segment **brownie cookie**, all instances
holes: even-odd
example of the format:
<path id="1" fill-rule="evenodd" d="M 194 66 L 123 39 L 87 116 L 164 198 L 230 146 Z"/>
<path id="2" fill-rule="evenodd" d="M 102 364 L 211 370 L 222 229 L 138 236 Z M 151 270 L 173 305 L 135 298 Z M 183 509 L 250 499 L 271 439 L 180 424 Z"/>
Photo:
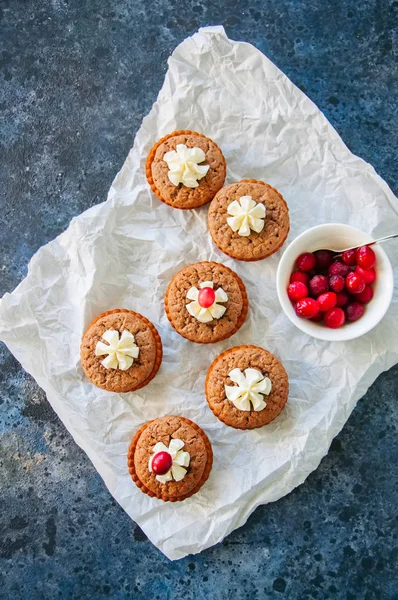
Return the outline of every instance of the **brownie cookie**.
<path id="1" fill-rule="evenodd" d="M 170 323 L 181 336 L 191 341 L 199 343 L 214 343 L 230 337 L 241 327 L 246 317 L 248 306 L 248 301 L 245 287 L 241 279 L 229 268 L 221 264 L 213 262 L 200 262 L 184 268 L 175 275 L 168 286 L 165 299 L 165 310 Z"/>
<path id="2" fill-rule="evenodd" d="M 142 491 L 151 497 L 155 497 L 164 501 L 181 501 L 195 494 L 208 479 L 212 467 L 213 457 L 211 445 L 204 431 L 197 425 L 186 418 L 174 416 L 166 416 L 147 422 L 135 435 L 130 445 L 128 453 L 128 468 L 133 480 Z"/>
<path id="3" fill-rule="evenodd" d="M 190 209 L 199 207 L 211 201 L 215 195 L 223 186 L 226 174 L 226 162 L 220 149 L 212 140 L 201 134 L 189 131 L 176 131 L 162 138 L 150 151 L 146 164 L 146 176 L 152 190 L 160 200 L 172 207 L 182 209 Z"/>
<path id="4" fill-rule="evenodd" d="M 151 322 L 138 313 L 123 309 L 117 309 L 100 314 L 88 327 L 83 337 L 80 350 L 82 367 L 90 381 L 96 386 L 105 390 L 118 393 L 135 391 L 147 385 L 155 376 L 160 366 L 162 358 L 162 346 L 161 339 L 156 329 Z"/>
<path id="5" fill-rule="evenodd" d="M 268 184 L 254 180 L 241 180 L 243 181 L 226 186 L 219 191 L 211 202 L 208 215 L 208 224 L 211 236 L 217 247 L 230 257 L 244 261 L 254 261 L 266 258 L 278 250 L 286 240 L 290 226 L 288 206 L 279 192 Z"/>
<path id="6" fill-rule="evenodd" d="M 287 402 L 289 387 L 287 374 L 281 362 L 269 352 L 259 347 L 249 345 L 236 347 L 226 351 L 216 358 L 210 367 L 206 379 L 205 390 L 208 403 L 215 416 L 225 424 L 238 429 L 252 429 L 264 426 L 274 420 L 280 413 Z"/>

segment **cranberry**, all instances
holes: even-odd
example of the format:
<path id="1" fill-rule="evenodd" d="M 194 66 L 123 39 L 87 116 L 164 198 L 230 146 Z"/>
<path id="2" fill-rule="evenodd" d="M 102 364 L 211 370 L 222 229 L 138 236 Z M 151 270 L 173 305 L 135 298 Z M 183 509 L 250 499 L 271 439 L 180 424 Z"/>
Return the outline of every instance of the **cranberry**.
<path id="1" fill-rule="evenodd" d="M 336 302 L 336 306 L 341 307 L 345 305 L 348 302 L 349 298 L 348 294 L 347 294 L 344 292 L 340 292 L 336 294 L 337 301 Z"/>
<path id="2" fill-rule="evenodd" d="M 356 264 L 356 250 L 355 249 L 351 250 L 348 250 L 342 253 L 342 261 L 346 264 L 352 266 Z"/>
<path id="3" fill-rule="evenodd" d="M 357 265 L 355 269 L 355 272 L 362 276 L 362 277 L 367 285 L 368 284 L 373 283 L 373 282 L 376 278 L 376 273 L 374 268 L 368 269 L 363 269 L 361 266 Z"/>
<path id="4" fill-rule="evenodd" d="M 316 269 L 319 271 L 323 271 L 328 269 L 332 263 L 334 257 L 333 253 L 329 250 L 319 250 L 315 252 L 314 253 L 316 260 Z"/>
<path id="5" fill-rule="evenodd" d="M 296 314 L 300 317 L 309 319 L 314 317 L 318 314 L 319 310 L 319 306 L 317 301 L 311 298 L 307 297 L 299 300 L 296 304 L 295 307 Z"/>
<path id="6" fill-rule="evenodd" d="M 346 264 L 339 261 L 335 261 L 329 268 L 328 272 L 330 276 L 335 275 L 339 275 L 343 277 L 346 277 L 351 271 L 352 270 L 350 266 Z"/>
<path id="7" fill-rule="evenodd" d="M 322 321 L 323 317 L 322 313 L 320 311 L 319 313 L 310 319 L 310 320 L 314 322 L 318 322 Z"/>
<path id="8" fill-rule="evenodd" d="M 334 329 L 341 327 L 345 321 L 345 316 L 344 312 L 342 308 L 337 307 L 329 310 L 324 314 L 324 321 L 327 326 Z"/>
<path id="9" fill-rule="evenodd" d="M 295 302 L 300 299 L 308 296 L 308 289 L 306 285 L 304 283 L 300 282 L 294 282 L 289 285 L 287 289 L 287 294 L 288 292 L 289 299 Z"/>
<path id="10" fill-rule="evenodd" d="M 301 282 L 308 286 L 310 280 L 310 276 L 308 274 L 301 271 L 296 271 L 291 274 L 290 281 L 290 283 L 299 282 Z"/>
<path id="11" fill-rule="evenodd" d="M 372 287 L 368 285 L 364 289 L 361 293 L 355 295 L 355 299 L 362 303 L 368 303 L 373 297 L 373 291 Z"/>
<path id="12" fill-rule="evenodd" d="M 296 263 L 298 267 L 300 270 L 305 272 L 310 271 L 315 268 L 316 261 L 315 256 L 311 253 L 307 252 L 302 254 L 297 258 Z"/>
<path id="13" fill-rule="evenodd" d="M 215 300 L 215 292 L 212 288 L 208 287 L 205 287 L 199 290 L 198 301 L 199 305 L 203 308 L 208 308 L 214 304 Z"/>
<path id="14" fill-rule="evenodd" d="M 353 294 L 357 294 L 362 292 L 365 288 L 365 282 L 363 278 L 358 273 L 354 272 L 350 272 L 347 276 L 345 282 L 347 291 Z"/>
<path id="15" fill-rule="evenodd" d="M 319 305 L 320 311 L 325 312 L 335 307 L 337 302 L 337 297 L 335 293 L 333 292 L 328 292 L 319 296 L 317 299 Z"/>
<path id="16" fill-rule="evenodd" d="M 346 316 L 348 321 L 353 322 L 359 319 L 363 314 L 365 309 L 364 308 L 363 304 L 357 301 L 354 301 L 350 303 L 345 307 Z"/>
<path id="17" fill-rule="evenodd" d="M 315 275 L 310 281 L 309 286 L 311 293 L 316 297 L 328 291 L 329 287 L 328 281 L 327 277 L 326 277 L 322 275 Z"/>
<path id="18" fill-rule="evenodd" d="M 329 279 L 329 285 L 331 289 L 335 292 L 340 292 L 344 289 L 345 283 L 345 282 L 344 278 L 340 275 L 332 275 Z"/>
<path id="19" fill-rule="evenodd" d="M 152 471 L 157 475 L 163 475 L 168 472 L 172 465 L 172 457 L 168 452 L 162 451 L 155 454 L 152 460 Z"/>
<path id="20" fill-rule="evenodd" d="M 356 249 L 356 261 L 358 265 L 365 269 L 371 269 L 374 265 L 376 260 L 376 256 L 373 250 L 368 246 L 364 246 Z"/>

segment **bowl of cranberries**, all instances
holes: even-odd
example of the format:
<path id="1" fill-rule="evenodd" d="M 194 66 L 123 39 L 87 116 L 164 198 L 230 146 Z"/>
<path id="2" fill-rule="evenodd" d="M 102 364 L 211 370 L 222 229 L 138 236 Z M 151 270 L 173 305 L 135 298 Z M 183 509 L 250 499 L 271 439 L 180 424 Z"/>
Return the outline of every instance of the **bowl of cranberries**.
<path id="1" fill-rule="evenodd" d="M 389 307 L 393 291 L 393 272 L 389 259 L 380 245 L 366 246 L 373 238 L 357 229 L 345 224 L 325 224 L 309 229 L 297 237 L 286 249 L 279 263 L 277 274 L 277 293 L 284 312 L 298 328 L 316 338 L 332 341 L 342 341 L 356 338 L 368 332 L 379 323 Z M 358 246 L 356 250 L 339 253 L 339 248 L 343 249 L 351 246 Z"/>

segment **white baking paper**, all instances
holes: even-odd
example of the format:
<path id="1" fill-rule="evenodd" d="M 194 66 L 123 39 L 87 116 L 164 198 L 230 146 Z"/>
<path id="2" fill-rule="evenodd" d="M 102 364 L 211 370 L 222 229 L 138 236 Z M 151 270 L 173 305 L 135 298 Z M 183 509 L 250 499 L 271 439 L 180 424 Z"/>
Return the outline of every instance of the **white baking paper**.
<path id="1" fill-rule="evenodd" d="M 251 177 L 268 182 L 282 192 L 290 207 L 291 239 L 312 225 L 334 221 L 348 223 L 376 236 L 398 230 L 397 199 L 371 166 L 352 155 L 318 108 L 252 45 L 227 39 L 223 27 L 208 27 L 185 40 L 172 54 L 164 85 L 149 115 L 145 118 L 126 161 L 110 189 L 108 200 L 73 219 L 67 231 L 39 250 L 30 262 L 28 275 L 12 294 L 5 294 L 0 305 L 0 337 L 47 394 L 49 402 L 100 473 L 112 495 L 168 558 L 177 559 L 214 545 L 243 523 L 258 505 L 278 500 L 304 481 L 318 465 L 357 402 L 377 376 L 398 361 L 398 303 L 396 293 L 386 317 L 370 334 L 349 343 L 329 343 L 308 337 L 292 325 L 279 306 L 275 286 L 276 269 L 282 250 L 269 259 L 249 264 L 228 259 L 212 243 L 206 225 L 207 207 L 190 211 L 178 211 L 161 203 L 150 191 L 145 178 L 145 161 L 150 148 L 160 137 L 176 129 L 192 129 L 215 139 L 222 149 L 228 163 L 227 183 Z M 214 466 L 209 479 L 197 495 L 179 504 L 165 503 L 142 494 L 130 478 L 125 461 L 131 435 L 146 421 L 167 414 L 183 415 L 197 422 L 208 434 L 214 449 Z M 275 422 L 261 429 L 244 432 L 225 427 L 209 410 L 204 395 L 205 374 L 212 360 L 226 348 L 248 343 L 266 347 L 282 360 L 290 379 L 289 404 Z M 79 344 L 85 328 L 98 313 L 121 306 L 142 313 L 157 325 L 164 345 L 164 359 L 157 377 L 140 392 L 120 395 L 99 390 L 87 381 L 79 362 Z M 169 325 L 162 302 L 169 279 L 185 265 L 204 260 L 220 261 L 238 272 L 247 286 L 250 306 L 247 322 L 233 338 L 210 346 L 199 346 L 181 338 Z M 398 264 L 397 246 L 392 241 L 385 247 L 393 263 Z"/>

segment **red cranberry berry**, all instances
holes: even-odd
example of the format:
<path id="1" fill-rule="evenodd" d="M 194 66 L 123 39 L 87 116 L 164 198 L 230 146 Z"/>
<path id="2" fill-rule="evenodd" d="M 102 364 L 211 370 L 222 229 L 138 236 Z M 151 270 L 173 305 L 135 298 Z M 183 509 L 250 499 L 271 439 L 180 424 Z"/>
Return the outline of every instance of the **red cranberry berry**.
<path id="1" fill-rule="evenodd" d="M 362 276 L 362 277 L 367 285 L 368 284 L 373 283 L 376 278 L 376 273 L 374 268 L 368 269 L 363 269 L 361 266 L 357 265 L 355 269 L 355 272 Z"/>
<path id="2" fill-rule="evenodd" d="M 352 250 L 348 250 L 342 253 L 342 261 L 346 264 L 352 266 L 356 264 L 356 251 L 357 250 L 353 249 Z"/>
<path id="3" fill-rule="evenodd" d="M 327 277 L 320 275 L 316 275 L 310 280 L 309 287 L 311 292 L 313 296 L 317 297 L 322 294 L 328 291 L 329 285 Z"/>
<path id="4" fill-rule="evenodd" d="M 308 286 L 310 280 L 310 276 L 308 274 L 301 271 L 296 271 L 291 274 L 290 281 L 290 283 L 299 282 L 301 282 Z"/>
<path id="5" fill-rule="evenodd" d="M 152 471 L 157 475 L 163 475 L 168 472 L 172 465 L 172 457 L 168 452 L 162 451 L 155 454 L 152 460 Z"/>
<path id="6" fill-rule="evenodd" d="M 337 302 L 337 298 L 336 293 L 332 292 L 328 292 L 319 296 L 317 299 L 319 306 L 320 311 L 325 312 L 335 307 Z"/>
<path id="7" fill-rule="evenodd" d="M 361 293 L 357 294 L 355 294 L 355 299 L 362 303 L 368 303 L 373 297 L 374 292 L 373 291 L 372 287 L 368 285 L 364 289 Z"/>
<path id="8" fill-rule="evenodd" d="M 323 315 L 320 311 L 319 313 L 310 319 L 310 320 L 314 322 L 318 322 L 322 321 L 323 317 Z"/>
<path id="9" fill-rule="evenodd" d="M 208 287 L 205 287 L 199 290 L 198 301 L 199 305 L 203 308 L 208 308 L 214 304 L 215 300 L 215 292 L 212 288 Z"/>
<path id="10" fill-rule="evenodd" d="M 296 314 L 300 317 L 309 319 L 314 317 L 318 314 L 319 310 L 319 306 L 317 301 L 311 298 L 303 298 L 296 303 L 295 308 Z"/>
<path id="11" fill-rule="evenodd" d="M 296 282 L 292 283 L 288 286 L 287 291 L 289 299 L 295 302 L 300 299 L 308 296 L 308 289 L 306 285 L 304 283 L 300 282 Z"/>
<path id="12" fill-rule="evenodd" d="M 363 278 L 359 274 L 355 272 L 350 272 L 347 276 L 345 282 L 347 291 L 353 294 L 357 294 L 362 292 L 365 288 L 365 282 Z"/>
<path id="13" fill-rule="evenodd" d="M 319 250 L 313 253 L 316 259 L 316 269 L 319 271 L 324 271 L 328 269 L 332 263 L 334 257 L 333 253 L 329 250 Z"/>
<path id="14" fill-rule="evenodd" d="M 337 293 L 337 292 L 341 292 L 344 288 L 345 284 L 345 282 L 344 278 L 340 275 L 332 275 L 329 279 L 329 285 L 331 290 Z"/>
<path id="15" fill-rule="evenodd" d="M 371 269 L 374 265 L 376 260 L 376 256 L 373 250 L 368 246 L 364 246 L 356 249 L 356 261 L 358 265 L 365 269 Z"/>
<path id="16" fill-rule="evenodd" d="M 352 270 L 350 266 L 346 264 L 339 261 L 335 261 L 329 268 L 328 272 L 330 276 L 335 275 L 339 275 L 343 277 L 346 277 L 351 271 Z"/>
<path id="17" fill-rule="evenodd" d="M 301 271 L 307 272 L 312 270 L 315 266 L 316 262 L 315 256 L 311 253 L 307 252 L 302 254 L 297 258 L 296 263 L 298 267 Z"/>
<path id="18" fill-rule="evenodd" d="M 354 301 L 346 305 L 345 310 L 347 318 L 348 321 L 353 322 L 359 319 L 363 314 L 365 309 L 364 308 L 363 304 L 357 301 Z"/>
<path id="19" fill-rule="evenodd" d="M 340 292 L 336 294 L 336 306 L 341 307 L 348 303 L 349 298 L 348 294 L 347 294 L 344 292 Z"/>
<path id="20" fill-rule="evenodd" d="M 344 324 L 345 320 L 345 316 L 344 312 L 342 308 L 337 307 L 329 310 L 324 314 L 324 321 L 326 325 L 330 328 L 336 329 L 340 327 Z"/>

